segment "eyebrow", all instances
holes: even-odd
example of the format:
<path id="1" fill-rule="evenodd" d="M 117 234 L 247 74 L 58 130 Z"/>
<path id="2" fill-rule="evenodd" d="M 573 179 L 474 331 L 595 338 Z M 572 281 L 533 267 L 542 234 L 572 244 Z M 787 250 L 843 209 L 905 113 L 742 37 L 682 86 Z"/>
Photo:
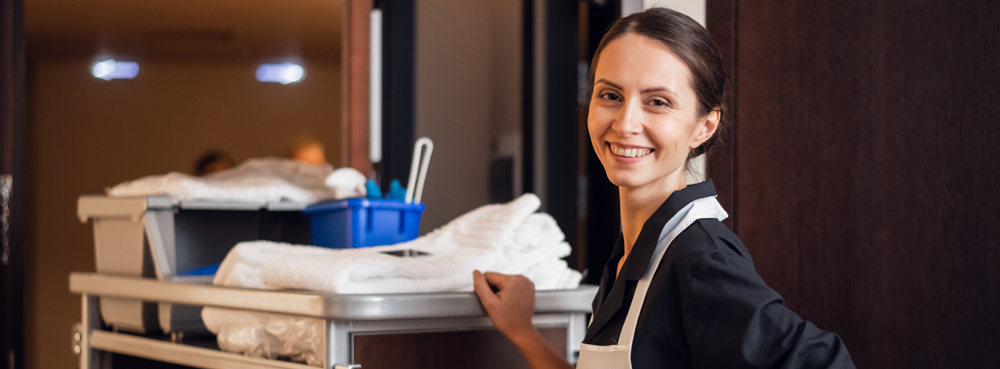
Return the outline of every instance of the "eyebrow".
<path id="1" fill-rule="evenodd" d="M 653 87 L 645 89 L 640 92 L 644 94 L 652 92 L 666 92 L 673 95 L 678 95 L 675 91 L 662 86 L 660 87 Z M 612 82 L 605 79 L 599 79 L 596 83 L 603 83 L 617 89 L 622 90 L 622 86 Z"/>

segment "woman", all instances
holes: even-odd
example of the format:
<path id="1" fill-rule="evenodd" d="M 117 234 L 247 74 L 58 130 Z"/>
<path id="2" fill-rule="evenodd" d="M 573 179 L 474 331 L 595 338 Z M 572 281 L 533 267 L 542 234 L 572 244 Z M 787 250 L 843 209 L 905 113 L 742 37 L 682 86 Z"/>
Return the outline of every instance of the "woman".
<path id="1" fill-rule="evenodd" d="M 594 313 L 581 349 L 577 368 L 807 368 L 854 367 L 840 338 L 805 322 L 784 306 L 782 298 L 767 286 L 755 272 L 748 251 L 722 221 L 727 215 L 715 199 L 713 182 L 685 185 L 686 162 L 711 148 L 722 121 L 725 78 L 719 53 L 706 30 L 685 15 L 667 9 L 655 8 L 618 20 L 603 38 L 591 66 L 591 99 L 588 121 L 591 142 L 611 182 L 619 187 L 622 233 L 602 276 L 601 285 L 593 305 Z M 517 346 L 533 368 L 570 368 L 569 364 L 543 340 L 530 321 L 534 306 L 534 287 L 525 277 L 474 272 L 475 289 L 495 326 Z"/>

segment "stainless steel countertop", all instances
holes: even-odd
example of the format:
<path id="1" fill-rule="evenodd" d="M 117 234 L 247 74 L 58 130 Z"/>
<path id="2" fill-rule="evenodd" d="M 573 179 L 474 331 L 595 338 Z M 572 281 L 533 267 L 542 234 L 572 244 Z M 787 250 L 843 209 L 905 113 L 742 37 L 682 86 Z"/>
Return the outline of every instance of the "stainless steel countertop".
<path id="1" fill-rule="evenodd" d="M 336 320 L 379 320 L 425 318 L 472 317 L 486 315 L 476 295 L 471 292 L 459 292 L 359 295 L 304 291 L 244 289 L 209 285 L 206 279 L 180 282 L 92 273 L 75 272 L 70 274 L 70 292 L 100 296 L 132 298 L 150 301 L 210 306 L 289 314 Z M 583 285 L 576 289 L 567 290 L 537 291 L 536 296 L 536 313 L 591 313 L 591 303 L 597 291 L 597 286 Z"/>

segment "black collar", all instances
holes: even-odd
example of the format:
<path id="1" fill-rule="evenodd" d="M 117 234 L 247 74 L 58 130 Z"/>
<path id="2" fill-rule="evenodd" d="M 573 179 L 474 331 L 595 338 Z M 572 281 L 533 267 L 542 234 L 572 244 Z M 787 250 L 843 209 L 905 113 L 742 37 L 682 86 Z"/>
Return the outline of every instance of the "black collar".
<path id="1" fill-rule="evenodd" d="M 644 224 L 621 271 L 625 278 L 615 278 L 618 261 L 624 253 L 623 237 L 619 237 L 611 258 L 606 265 L 601 283 L 600 294 L 607 290 L 608 284 L 613 283 L 609 291 L 599 306 L 595 306 L 593 321 L 583 342 L 589 342 L 598 331 L 616 314 L 623 304 L 627 281 L 637 281 L 643 276 L 654 251 L 662 229 L 670 219 L 691 202 L 705 197 L 716 196 L 713 180 L 708 180 L 697 184 L 690 185 L 685 188 L 672 193 Z"/>
<path id="2" fill-rule="evenodd" d="M 686 206 L 696 200 L 711 196 L 717 196 L 712 179 L 707 181 L 687 186 L 686 188 L 673 192 L 664 202 L 650 217 L 643 226 L 637 238 L 622 270 L 623 274 L 626 270 L 625 279 L 631 281 L 641 279 L 655 250 L 656 245 L 663 228 L 670 219 Z"/>

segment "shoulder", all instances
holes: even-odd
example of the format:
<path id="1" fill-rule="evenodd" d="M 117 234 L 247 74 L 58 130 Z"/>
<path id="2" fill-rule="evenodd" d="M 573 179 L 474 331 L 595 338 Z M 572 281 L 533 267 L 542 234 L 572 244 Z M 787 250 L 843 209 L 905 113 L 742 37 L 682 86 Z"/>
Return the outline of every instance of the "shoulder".
<path id="1" fill-rule="evenodd" d="M 713 264 L 727 264 L 740 269 L 746 268 L 753 269 L 750 253 L 737 236 L 727 227 L 718 220 L 714 219 L 699 219 L 678 235 L 669 247 L 670 261 L 675 267 L 683 270 L 689 275 L 696 269 L 702 268 L 706 263 Z"/>

